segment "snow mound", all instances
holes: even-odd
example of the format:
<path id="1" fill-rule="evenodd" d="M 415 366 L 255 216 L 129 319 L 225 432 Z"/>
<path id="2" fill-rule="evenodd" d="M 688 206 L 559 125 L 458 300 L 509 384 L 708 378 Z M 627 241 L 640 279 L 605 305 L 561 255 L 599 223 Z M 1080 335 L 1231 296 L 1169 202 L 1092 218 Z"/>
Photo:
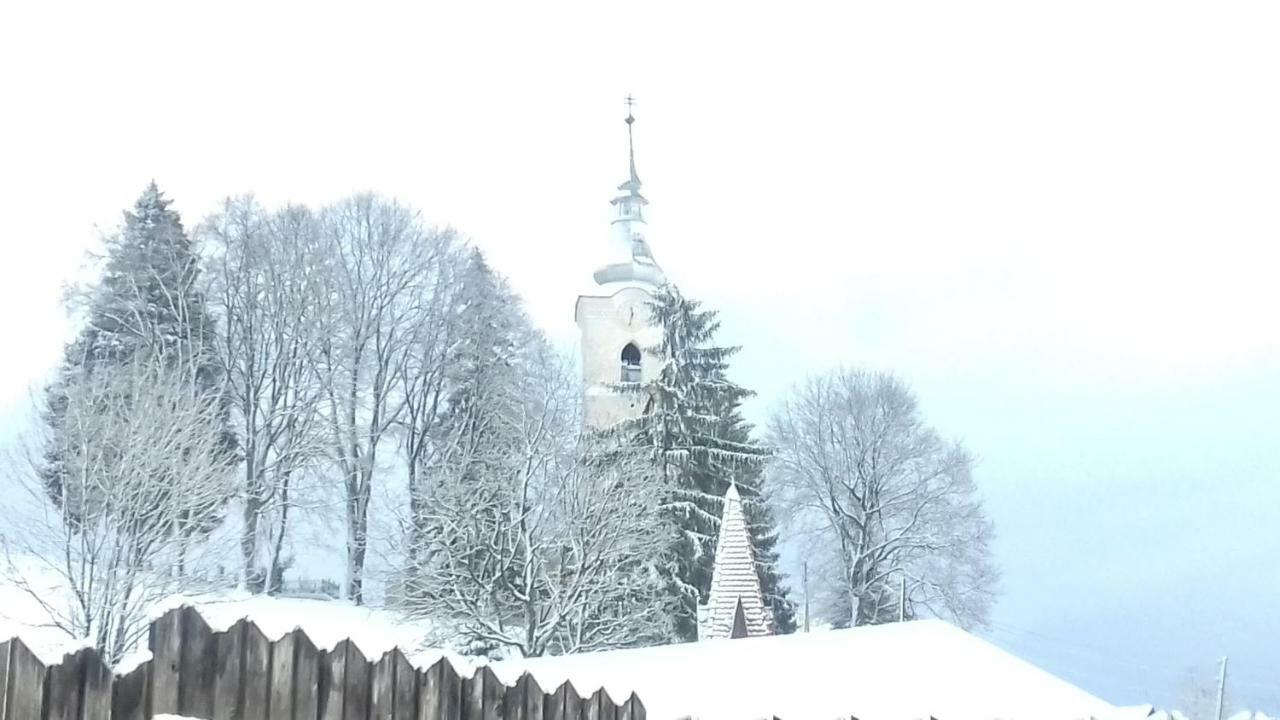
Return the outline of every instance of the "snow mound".
<path id="1" fill-rule="evenodd" d="M 243 618 L 253 621 L 271 641 L 297 628 L 302 629 L 319 649 L 329 649 L 344 639 L 350 639 L 368 659 L 375 661 L 392 648 L 399 648 L 415 666 L 425 667 L 446 656 L 460 673 L 470 674 L 475 663 L 461 655 L 428 646 L 433 625 L 424 621 L 407 619 L 392 610 L 357 606 L 345 601 L 265 596 L 231 590 L 222 592 L 187 596 L 172 596 L 148 610 L 148 616 L 154 619 L 181 605 L 193 606 L 215 631 L 224 630 Z M 91 644 L 87 640 L 74 638 L 51 624 L 49 610 L 27 592 L 0 574 L 0 641 L 19 637 L 46 666 L 59 663 L 64 655 Z M 33 562 L 21 562 L 20 571 L 50 605 L 61 606 L 68 591 L 57 576 Z M 127 672 L 150 657 L 144 646 L 129 654 L 115 669 L 119 673 Z"/>
<path id="2" fill-rule="evenodd" d="M 939 620 L 922 621 L 793 635 L 723 640 L 568 656 L 503 661 L 492 665 L 501 680 L 509 683 L 527 669 L 545 690 L 569 680 L 578 689 L 604 687 L 617 702 L 635 691 L 653 720 L 693 717 L 699 720 L 728 720 L 772 716 L 790 720 L 855 716 L 862 720 L 905 720 L 932 716 L 949 720 L 1072 720 L 1114 716 L 1118 708 L 980 639 Z"/>

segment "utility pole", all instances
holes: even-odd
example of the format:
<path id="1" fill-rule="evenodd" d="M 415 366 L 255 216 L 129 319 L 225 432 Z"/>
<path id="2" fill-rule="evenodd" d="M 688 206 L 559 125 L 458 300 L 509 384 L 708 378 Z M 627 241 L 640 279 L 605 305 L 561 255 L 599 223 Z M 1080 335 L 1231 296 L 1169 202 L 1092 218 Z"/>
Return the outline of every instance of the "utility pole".
<path id="1" fill-rule="evenodd" d="M 1223 716 L 1224 704 L 1225 684 L 1228 659 L 1225 655 L 1221 660 L 1221 665 L 1219 682 L 1217 696 L 1217 707 L 1216 716 L 1217 720 L 1222 720 Z"/>
<path id="2" fill-rule="evenodd" d="M 804 606 L 804 624 L 803 628 L 806 633 L 810 631 L 810 602 L 808 576 L 807 565 L 807 560 L 803 564 L 803 580 Z"/>

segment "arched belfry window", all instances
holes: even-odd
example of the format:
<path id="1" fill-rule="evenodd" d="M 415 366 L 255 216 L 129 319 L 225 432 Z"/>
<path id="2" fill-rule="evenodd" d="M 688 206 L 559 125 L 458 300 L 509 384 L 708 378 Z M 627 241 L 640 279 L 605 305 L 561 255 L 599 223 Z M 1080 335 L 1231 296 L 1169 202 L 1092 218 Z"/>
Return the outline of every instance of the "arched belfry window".
<path id="1" fill-rule="evenodd" d="M 628 343 L 623 349 L 621 355 L 621 382 L 636 383 L 641 382 L 641 353 L 637 346 L 633 343 Z"/>

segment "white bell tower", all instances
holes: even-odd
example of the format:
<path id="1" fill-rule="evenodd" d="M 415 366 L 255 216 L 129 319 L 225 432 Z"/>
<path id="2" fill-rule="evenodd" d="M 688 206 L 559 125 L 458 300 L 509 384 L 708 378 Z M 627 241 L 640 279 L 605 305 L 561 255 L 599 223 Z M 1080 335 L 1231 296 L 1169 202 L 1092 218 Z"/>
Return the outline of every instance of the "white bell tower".
<path id="1" fill-rule="evenodd" d="M 586 421 L 589 427 L 603 428 L 643 412 L 643 399 L 618 392 L 616 386 L 622 383 L 643 383 L 653 379 L 659 360 L 648 351 L 661 341 L 660 330 L 652 323 L 648 307 L 654 292 L 666 282 L 664 274 L 652 256 L 645 235 L 644 207 L 649 203 L 640 193 L 641 183 L 636 172 L 633 129 L 635 119 L 631 111 L 635 100 L 628 95 L 626 121 L 629 147 L 629 179 L 618 187 L 620 194 L 611 201 L 615 211 L 604 259 L 593 274 L 595 286 L 577 299 L 575 319 L 580 330 Z"/>

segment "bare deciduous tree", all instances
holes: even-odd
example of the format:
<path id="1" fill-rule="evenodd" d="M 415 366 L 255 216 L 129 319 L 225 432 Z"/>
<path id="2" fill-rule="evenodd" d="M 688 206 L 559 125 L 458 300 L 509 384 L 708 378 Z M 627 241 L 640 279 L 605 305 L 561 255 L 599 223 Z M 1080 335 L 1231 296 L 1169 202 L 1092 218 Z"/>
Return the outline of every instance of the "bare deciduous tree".
<path id="1" fill-rule="evenodd" d="M 399 552 L 402 556 L 396 563 L 405 569 L 401 590 L 410 592 L 421 584 L 416 571 L 422 566 L 431 541 L 431 523 L 427 513 L 430 500 L 430 484 L 423 479 L 427 469 L 442 466 L 453 449 L 451 438 L 441 436 L 440 427 L 449 409 L 449 394 L 456 351 L 466 330 L 459 318 L 464 307 L 465 246 L 454 242 L 441 257 L 441 261 L 433 268 L 434 276 L 422 278 L 424 296 L 421 316 L 414 325 L 413 350 L 403 368 L 401 380 L 404 403 L 402 419 L 402 446 L 406 472 L 405 490 L 408 498 L 408 516 L 405 520 Z"/>
<path id="2" fill-rule="evenodd" d="M 346 594 L 355 602 L 363 602 L 364 567 L 369 545 L 369 511 L 381 451 L 398 426 L 406 403 L 401 380 L 419 345 L 425 303 L 430 298 L 438 266 L 452 247 L 452 232 L 426 228 L 415 213 L 391 201 L 364 194 L 347 200 L 320 213 L 320 240 L 324 254 L 323 285 L 327 290 L 310 310 L 321 320 L 320 341 L 311 361 L 323 395 L 330 453 L 341 480 L 347 528 Z"/>
<path id="3" fill-rule="evenodd" d="M 645 452 L 581 435 L 580 388 L 570 366 L 539 342 L 532 342 L 518 383 L 489 395 L 484 401 L 503 407 L 501 411 L 475 413 L 474 421 L 493 425 L 479 433 L 471 422 L 461 425 L 467 436 L 458 438 L 452 455 L 429 472 L 432 502 L 424 509 L 437 533 L 420 569 L 424 591 L 410 599 L 417 611 L 456 622 L 461 635 L 480 650 L 513 650 L 525 656 L 584 651 L 652 642 L 668 637 L 670 613 L 658 568 L 664 558 L 666 535 L 658 512 L 661 484 Z M 469 443 L 467 439 L 484 436 L 484 443 Z"/>
<path id="4" fill-rule="evenodd" d="M 816 530 L 815 550 L 824 554 L 838 576 L 829 578 L 832 594 L 844 600 L 844 610 L 832 620 L 855 626 L 896 619 L 903 600 L 908 618 L 928 614 L 948 618 L 966 627 L 986 624 L 998 576 L 990 557 L 991 524 L 984 515 L 972 475 L 972 458 L 959 443 L 945 442 L 922 421 L 915 397 L 898 379 L 886 374 L 841 370 L 803 383 L 775 413 L 768 428 L 775 455 L 770 471 L 773 487 L 795 523 Z"/>
<path id="5" fill-rule="evenodd" d="M 282 556 L 289 528 L 290 512 L 298 505 L 300 477 L 323 456 L 328 447 L 320 428 L 320 387 L 310 361 L 319 346 L 318 322 L 311 317 L 316 300 L 322 296 L 320 255 L 317 250 L 319 226 L 313 214 L 304 207 L 289 207 L 269 214 L 250 197 L 226 200 L 221 211 L 204 222 L 198 232 L 214 249 L 212 299 L 222 321 L 216 340 L 243 455 L 240 544 L 243 577 L 248 588 L 278 593 L 286 560 Z"/>
<path id="6" fill-rule="evenodd" d="M 229 458 L 220 430 L 224 418 L 221 402 L 191 382 L 189 373 L 161 359 L 138 357 L 127 363 L 65 378 L 61 389 L 63 423 L 28 456 L 14 484 L 27 488 L 43 509 L 33 523 L 2 539 L 12 580 L 45 609 L 52 623 L 75 638 L 87 638 L 113 663 L 136 645 L 146 628 L 147 612 L 162 598 L 192 588 L 195 581 L 183 570 L 191 561 L 187 527 L 212 526 L 231 491 Z M 39 473 L 43 456 L 55 451 L 61 459 L 61 501 L 49 502 Z M 46 585 L 51 574 L 66 591 L 53 593 Z"/>

